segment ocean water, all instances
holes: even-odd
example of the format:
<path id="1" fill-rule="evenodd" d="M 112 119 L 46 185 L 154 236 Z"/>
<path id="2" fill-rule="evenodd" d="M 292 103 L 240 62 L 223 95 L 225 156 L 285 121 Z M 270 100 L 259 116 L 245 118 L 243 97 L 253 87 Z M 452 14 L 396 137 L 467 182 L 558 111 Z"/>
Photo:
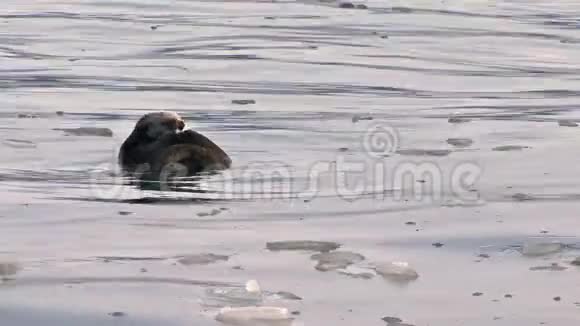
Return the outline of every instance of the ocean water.
<path id="1" fill-rule="evenodd" d="M 573 325 L 580 321 L 580 229 L 578 219 L 580 192 L 580 146 L 580 4 L 570 0 L 364 1 L 365 8 L 343 8 L 335 1 L 4 0 L 0 11 L 0 272 L 6 279 L 0 283 L 0 325 L 221 325 L 215 318 L 222 307 L 262 305 L 289 308 L 295 325 L 397 325 L 392 316 L 414 326 Z M 163 110 L 179 112 L 189 127 L 210 137 L 231 155 L 233 169 L 164 191 L 146 189 L 119 175 L 116 160 L 118 148 L 142 114 Z M 409 278 L 380 274 L 391 262 L 404 262 L 419 275 Z M 244 286 L 249 279 L 258 281 L 262 294 L 247 293 Z M 248 104 L 236 104 L 236 100 L 254 100 Z"/>

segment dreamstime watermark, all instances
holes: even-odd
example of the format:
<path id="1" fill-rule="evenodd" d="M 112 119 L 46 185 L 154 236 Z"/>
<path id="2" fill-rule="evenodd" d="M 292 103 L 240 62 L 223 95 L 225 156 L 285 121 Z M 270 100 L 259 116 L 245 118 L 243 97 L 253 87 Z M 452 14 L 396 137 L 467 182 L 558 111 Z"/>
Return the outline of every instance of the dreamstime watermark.
<path id="1" fill-rule="evenodd" d="M 450 200 L 463 203 L 477 203 L 481 201 L 477 192 L 474 188 L 482 173 L 482 169 L 474 162 L 457 162 L 450 164 L 451 160 L 445 160 L 446 164 L 429 154 L 434 152 L 440 156 L 443 151 L 415 150 L 416 156 L 401 156 L 399 135 L 396 129 L 384 123 L 372 123 L 361 138 L 360 152 L 339 151 L 332 160 L 315 161 L 301 167 L 295 164 L 302 162 L 256 161 L 214 174 L 192 179 L 187 177 L 187 169 L 179 164 L 173 163 L 164 167 L 159 175 L 159 180 L 149 182 L 159 185 L 157 190 L 170 191 L 188 191 L 201 194 L 211 194 L 212 198 L 225 199 L 264 200 L 313 200 L 319 197 L 337 197 L 351 201 L 366 198 L 378 200 L 444 202 Z M 119 198 L 140 191 L 138 187 L 128 185 L 148 174 L 147 165 L 128 176 L 119 172 L 115 162 L 94 171 L 91 175 L 91 189 L 94 197 Z"/>

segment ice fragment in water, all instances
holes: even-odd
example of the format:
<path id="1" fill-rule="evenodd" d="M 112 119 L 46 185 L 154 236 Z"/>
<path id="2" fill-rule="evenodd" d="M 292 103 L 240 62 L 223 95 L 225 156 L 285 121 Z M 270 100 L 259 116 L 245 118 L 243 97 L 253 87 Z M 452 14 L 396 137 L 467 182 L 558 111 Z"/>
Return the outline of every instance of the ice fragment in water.
<path id="1" fill-rule="evenodd" d="M 447 138 L 447 143 L 453 146 L 458 147 L 468 147 L 472 145 L 474 141 L 468 138 L 449 138 L 448 140 Z"/>
<path id="2" fill-rule="evenodd" d="M 573 121 L 567 120 L 559 120 L 558 122 L 559 126 L 568 127 L 577 127 L 578 125 L 579 124 Z"/>
<path id="3" fill-rule="evenodd" d="M 291 315 L 287 308 L 261 306 L 263 307 L 240 307 L 234 308 L 228 307 L 222 308 L 216 317 L 216 320 L 229 325 L 248 326 L 290 326 L 292 323 Z"/>
<path id="4" fill-rule="evenodd" d="M 189 266 L 194 265 L 206 265 L 214 263 L 221 261 L 227 261 L 230 257 L 225 255 L 220 255 L 209 253 L 201 254 L 188 255 L 180 257 L 179 258 L 178 262 L 183 265 Z"/>
<path id="5" fill-rule="evenodd" d="M 519 151 L 521 150 L 530 148 L 529 146 L 515 145 L 505 145 L 501 146 L 498 146 L 493 148 L 492 150 L 495 151 Z"/>
<path id="6" fill-rule="evenodd" d="M 399 281 L 411 281 L 416 280 L 419 276 L 417 272 L 412 268 L 411 268 L 407 262 L 388 262 L 388 263 L 375 264 L 375 271 L 383 277 L 390 280 Z"/>
<path id="7" fill-rule="evenodd" d="M 446 156 L 450 154 L 451 152 L 450 150 L 440 149 L 402 149 L 395 152 L 397 153 L 397 154 L 405 156 L 438 156 L 436 157 Z"/>
<path id="8" fill-rule="evenodd" d="M 322 253 L 311 256 L 311 259 L 319 261 L 315 268 L 320 271 L 328 271 L 345 268 L 350 265 L 363 261 L 365 257 L 357 253 L 345 251 L 333 251 L 335 252 Z"/>
<path id="9" fill-rule="evenodd" d="M 14 262 L 1 262 L 0 260 L 0 281 L 3 280 L 8 280 L 19 272 L 21 268 L 20 268 L 19 264 L 18 264 Z"/>
<path id="10" fill-rule="evenodd" d="M 554 242 L 543 241 L 531 240 L 527 240 L 523 245 L 522 254 L 526 256 L 540 256 L 547 255 L 559 252 L 565 247 L 562 243 L 554 241 Z"/>
<path id="11" fill-rule="evenodd" d="M 257 281 L 255 280 L 249 280 L 246 284 L 246 291 L 250 293 L 261 293 L 261 290 L 259 285 Z"/>
<path id="12" fill-rule="evenodd" d="M 341 245 L 333 242 L 315 241 L 280 241 L 278 242 L 268 242 L 266 246 L 268 250 L 273 251 L 309 251 L 328 252 L 337 249 Z"/>

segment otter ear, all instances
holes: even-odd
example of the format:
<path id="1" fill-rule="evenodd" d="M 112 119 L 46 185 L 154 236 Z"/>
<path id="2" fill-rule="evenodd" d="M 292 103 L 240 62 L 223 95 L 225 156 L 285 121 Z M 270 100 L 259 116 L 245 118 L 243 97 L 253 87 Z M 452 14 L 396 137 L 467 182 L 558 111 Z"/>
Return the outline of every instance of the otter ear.
<path id="1" fill-rule="evenodd" d="M 181 131 L 185 128 L 185 124 L 183 120 L 178 120 L 177 123 L 177 129 Z"/>

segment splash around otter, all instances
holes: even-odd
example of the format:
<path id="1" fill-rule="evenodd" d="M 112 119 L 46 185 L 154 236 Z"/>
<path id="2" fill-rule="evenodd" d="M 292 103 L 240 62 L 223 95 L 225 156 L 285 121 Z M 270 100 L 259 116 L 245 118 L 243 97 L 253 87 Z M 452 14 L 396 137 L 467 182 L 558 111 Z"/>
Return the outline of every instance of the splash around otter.
<path id="1" fill-rule="evenodd" d="M 207 172 L 228 169 L 231 165 L 231 159 L 220 147 L 203 135 L 190 129 L 185 130 L 185 123 L 179 115 L 173 112 L 153 112 L 145 115 L 137 122 L 133 131 L 121 146 L 119 154 L 119 163 L 125 172 L 131 173 L 147 179 L 164 180 L 170 176 L 192 176 Z"/>

